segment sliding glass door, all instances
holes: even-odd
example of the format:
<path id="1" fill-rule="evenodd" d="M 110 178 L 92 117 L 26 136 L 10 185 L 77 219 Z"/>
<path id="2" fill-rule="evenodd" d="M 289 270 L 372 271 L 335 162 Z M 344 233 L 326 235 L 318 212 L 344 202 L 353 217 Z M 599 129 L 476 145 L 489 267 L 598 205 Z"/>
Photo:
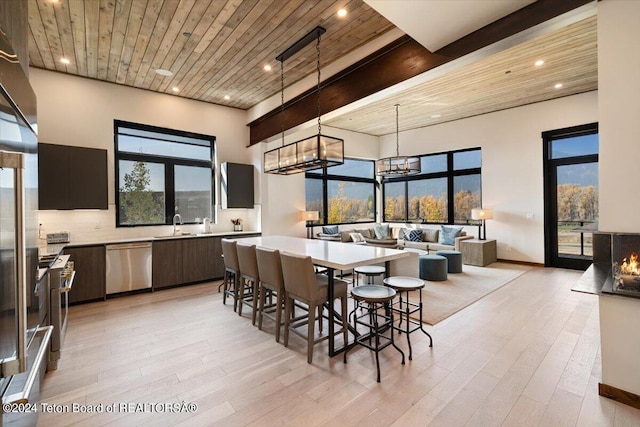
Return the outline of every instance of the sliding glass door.
<path id="1" fill-rule="evenodd" d="M 585 270 L 592 262 L 592 233 L 597 230 L 598 222 L 598 132 L 597 123 L 587 125 L 545 132 L 543 134 L 544 147 L 545 199 L 545 266 L 579 269 Z"/>

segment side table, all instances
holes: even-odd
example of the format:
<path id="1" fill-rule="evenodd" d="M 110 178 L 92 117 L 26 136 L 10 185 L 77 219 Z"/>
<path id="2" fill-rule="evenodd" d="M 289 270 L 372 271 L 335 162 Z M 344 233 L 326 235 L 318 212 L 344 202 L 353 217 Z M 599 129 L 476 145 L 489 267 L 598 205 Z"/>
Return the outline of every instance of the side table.
<path id="1" fill-rule="evenodd" d="M 479 266 L 485 266 L 497 261 L 497 251 L 496 240 L 492 239 L 485 240 L 471 239 L 460 241 L 460 250 L 462 253 L 463 264 Z"/>

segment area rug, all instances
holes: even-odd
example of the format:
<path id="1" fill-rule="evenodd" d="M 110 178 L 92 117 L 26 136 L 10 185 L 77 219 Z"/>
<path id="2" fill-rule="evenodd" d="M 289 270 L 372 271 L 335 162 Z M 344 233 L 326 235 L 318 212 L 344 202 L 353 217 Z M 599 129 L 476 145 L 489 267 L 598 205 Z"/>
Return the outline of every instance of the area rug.
<path id="1" fill-rule="evenodd" d="M 497 262 L 484 267 L 479 267 L 467 265 L 463 265 L 463 273 L 455 274 L 449 274 L 446 281 L 437 282 L 427 281 L 423 291 L 423 310 L 422 321 L 430 325 L 436 324 L 477 301 L 483 297 L 496 290 L 528 271 L 529 267 L 522 265 Z"/>

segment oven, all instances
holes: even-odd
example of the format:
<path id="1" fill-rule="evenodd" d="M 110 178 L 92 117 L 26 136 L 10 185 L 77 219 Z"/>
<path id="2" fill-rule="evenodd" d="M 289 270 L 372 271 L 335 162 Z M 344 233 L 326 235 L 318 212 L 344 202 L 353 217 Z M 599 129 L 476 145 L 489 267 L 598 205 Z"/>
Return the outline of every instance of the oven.
<path id="1" fill-rule="evenodd" d="M 69 292 L 72 288 L 75 275 L 73 263 L 70 259 L 70 255 L 59 255 L 49 268 L 48 279 L 50 291 L 49 302 L 49 323 L 53 328 L 53 332 L 51 337 L 49 359 L 47 369 L 52 370 L 57 369 L 58 361 L 60 359 L 68 322 L 69 304 Z"/>

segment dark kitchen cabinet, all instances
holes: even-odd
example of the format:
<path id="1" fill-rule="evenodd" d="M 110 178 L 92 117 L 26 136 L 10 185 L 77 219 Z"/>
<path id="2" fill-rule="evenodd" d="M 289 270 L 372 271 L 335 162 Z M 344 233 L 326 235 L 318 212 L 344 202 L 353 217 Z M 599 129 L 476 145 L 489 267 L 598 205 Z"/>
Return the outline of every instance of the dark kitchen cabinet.
<path id="1" fill-rule="evenodd" d="M 164 240 L 154 241 L 152 247 L 152 280 L 153 288 L 156 289 L 178 285 L 184 283 L 183 276 L 183 243 L 184 239 L 168 239 Z"/>
<path id="2" fill-rule="evenodd" d="M 225 162 L 221 166 L 221 204 L 223 209 L 232 208 L 245 208 L 254 209 L 254 167 L 250 164 L 240 164 Z"/>
<path id="3" fill-rule="evenodd" d="M 214 270 L 212 265 L 213 261 L 214 243 L 213 238 L 193 238 L 184 240 L 182 248 L 183 272 L 183 282 L 186 283 L 208 280 L 214 277 Z"/>
<path id="4" fill-rule="evenodd" d="M 69 303 L 79 303 L 100 300 L 104 300 L 106 296 L 106 269 L 105 246 L 101 245 L 98 246 L 74 247 L 64 248 L 64 253 L 70 255 L 70 261 L 74 261 L 74 268 L 76 273 L 72 288 L 69 293 Z"/>
<path id="5" fill-rule="evenodd" d="M 211 260 L 211 264 L 213 271 L 213 275 L 212 277 L 216 279 L 223 278 L 225 269 L 224 262 L 222 255 L 222 248 L 221 243 L 222 237 L 214 237 L 216 238 L 211 238 L 213 242 L 213 254 Z"/>
<path id="6" fill-rule="evenodd" d="M 77 147 L 39 143 L 38 148 L 39 193 L 39 209 L 43 210 L 52 209 L 108 209 L 107 163 L 107 154 L 106 150 L 81 147 Z"/>

